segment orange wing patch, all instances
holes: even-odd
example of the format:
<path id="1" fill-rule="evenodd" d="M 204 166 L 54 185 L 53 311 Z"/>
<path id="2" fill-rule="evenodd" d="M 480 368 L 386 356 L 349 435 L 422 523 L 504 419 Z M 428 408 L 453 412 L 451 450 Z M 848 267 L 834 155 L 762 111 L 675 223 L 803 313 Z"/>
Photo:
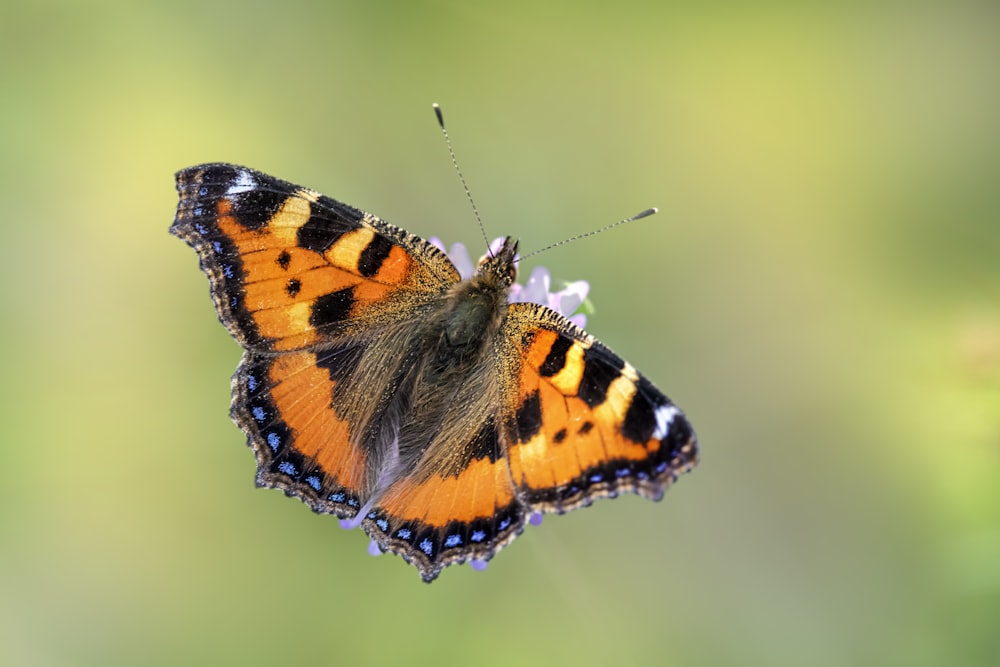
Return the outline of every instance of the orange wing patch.
<path id="1" fill-rule="evenodd" d="M 458 475 L 443 477 L 433 473 L 425 480 L 418 482 L 409 477 L 405 477 L 389 488 L 378 502 L 378 506 L 387 513 L 403 521 L 415 520 L 434 526 L 445 526 L 451 523 L 469 523 L 479 518 L 492 516 L 496 510 L 509 504 L 515 499 L 509 466 L 504 458 L 493 462 L 485 458 L 472 461 L 469 466 Z"/>
<path id="2" fill-rule="evenodd" d="M 349 426 L 331 407 L 332 394 L 335 384 L 314 352 L 297 352 L 276 356 L 260 356 L 247 351 L 234 378 L 232 417 L 246 434 L 258 460 L 258 485 L 279 488 L 305 502 L 317 512 L 332 513 L 342 518 L 356 516 L 365 495 L 366 451 L 352 444 Z"/>
<path id="3" fill-rule="evenodd" d="M 283 420 L 293 433 L 294 440 L 291 444 L 301 455 L 312 458 L 325 474 L 331 476 L 337 484 L 354 489 L 362 489 L 365 481 L 366 452 L 352 444 L 350 425 L 339 418 L 331 405 L 334 383 L 327 372 L 319 366 L 316 354 L 309 352 L 297 352 L 276 357 L 269 370 L 271 400 Z"/>
<path id="4" fill-rule="evenodd" d="M 365 515 L 364 528 L 382 550 L 399 554 L 418 567 L 424 580 L 431 582 L 446 565 L 471 560 L 488 560 L 494 553 L 514 539 L 524 528 L 524 513 L 515 493 L 507 460 L 501 457 L 495 459 L 483 458 L 474 459 L 456 475 L 443 475 L 436 473 L 407 475 L 392 484 L 378 500 L 374 508 Z"/>

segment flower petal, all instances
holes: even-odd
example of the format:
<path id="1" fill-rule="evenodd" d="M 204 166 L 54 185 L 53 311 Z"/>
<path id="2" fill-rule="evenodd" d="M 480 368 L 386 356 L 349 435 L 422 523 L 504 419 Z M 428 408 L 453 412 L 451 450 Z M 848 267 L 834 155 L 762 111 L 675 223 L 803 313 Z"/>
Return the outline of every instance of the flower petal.
<path id="1" fill-rule="evenodd" d="M 462 279 L 469 279 L 475 274 L 475 267 L 464 244 L 457 242 L 452 245 L 448 255 L 458 271 Z"/>
<path id="2" fill-rule="evenodd" d="M 569 283 L 558 293 L 560 296 L 560 304 L 559 311 L 565 314 L 571 314 L 576 312 L 585 300 L 589 290 L 589 282 L 580 280 Z"/>

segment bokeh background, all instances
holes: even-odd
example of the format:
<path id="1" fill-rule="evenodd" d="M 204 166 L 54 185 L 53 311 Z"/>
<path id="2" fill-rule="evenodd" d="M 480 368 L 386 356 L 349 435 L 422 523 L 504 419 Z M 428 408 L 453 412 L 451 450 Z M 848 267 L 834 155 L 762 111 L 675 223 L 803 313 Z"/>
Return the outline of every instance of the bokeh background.
<path id="1" fill-rule="evenodd" d="M 1000 9 L 993 1 L 835 3 L 423 2 L 8 2 L 0 8 L 0 350 L 0 665 L 386 664 L 443 665 L 998 665 L 1000 659 Z M 204 161 L 236 161 L 315 188 L 419 233 L 480 247 L 480 238 L 430 109 L 441 102 L 462 164 L 491 235 L 513 234 L 530 250 L 656 205 L 661 215 L 537 257 L 558 277 L 592 282 L 590 330 L 645 372 L 687 411 L 700 433 L 704 462 L 656 504 L 627 496 L 532 527 L 482 573 L 452 567 L 429 587 L 400 558 L 366 556 L 367 539 L 275 492 L 253 489 L 254 459 L 228 415 L 229 381 L 240 351 L 217 322 L 194 252 L 166 232 L 175 211 L 174 171 Z"/>

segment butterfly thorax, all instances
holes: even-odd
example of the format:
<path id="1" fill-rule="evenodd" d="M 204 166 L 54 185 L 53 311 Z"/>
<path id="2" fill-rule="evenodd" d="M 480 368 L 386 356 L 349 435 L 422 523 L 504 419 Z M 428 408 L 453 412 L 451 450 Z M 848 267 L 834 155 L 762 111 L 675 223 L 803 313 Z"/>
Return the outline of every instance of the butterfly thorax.
<path id="1" fill-rule="evenodd" d="M 463 359 L 478 354 L 482 348 L 499 330 L 505 312 L 509 289 L 515 278 L 516 270 L 513 260 L 517 249 L 517 242 L 508 236 L 499 252 L 482 260 L 474 276 L 455 285 L 451 290 L 447 298 L 440 343 L 440 352 L 449 358 Z"/>

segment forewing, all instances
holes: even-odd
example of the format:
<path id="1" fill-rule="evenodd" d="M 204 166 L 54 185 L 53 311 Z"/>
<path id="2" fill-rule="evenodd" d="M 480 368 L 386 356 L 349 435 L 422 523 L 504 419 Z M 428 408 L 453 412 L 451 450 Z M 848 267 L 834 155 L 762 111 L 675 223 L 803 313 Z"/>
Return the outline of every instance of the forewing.
<path id="1" fill-rule="evenodd" d="M 505 420 L 505 440 L 512 476 L 520 498 L 534 511 L 563 512 L 590 503 L 593 499 L 630 491 L 658 501 L 668 485 L 698 462 L 697 439 L 689 422 L 681 410 L 641 374 L 600 342 L 552 310 L 536 304 L 511 304 L 504 339 L 519 346 L 521 363 L 508 394 Z"/>
<path id="2" fill-rule="evenodd" d="M 221 321 L 244 347 L 264 352 L 307 349 L 343 336 L 358 335 L 377 327 L 419 316 L 420 311 L 460 277 L 446 256 L 432 245 L 373 216 L 318 193 L 243 167 L 225 164 L 207 164 L 180 171 L 175 178 L 180 199 L 171 231 L 198 251 L 202 267 L 210 279 L 213 298 Z"/>

